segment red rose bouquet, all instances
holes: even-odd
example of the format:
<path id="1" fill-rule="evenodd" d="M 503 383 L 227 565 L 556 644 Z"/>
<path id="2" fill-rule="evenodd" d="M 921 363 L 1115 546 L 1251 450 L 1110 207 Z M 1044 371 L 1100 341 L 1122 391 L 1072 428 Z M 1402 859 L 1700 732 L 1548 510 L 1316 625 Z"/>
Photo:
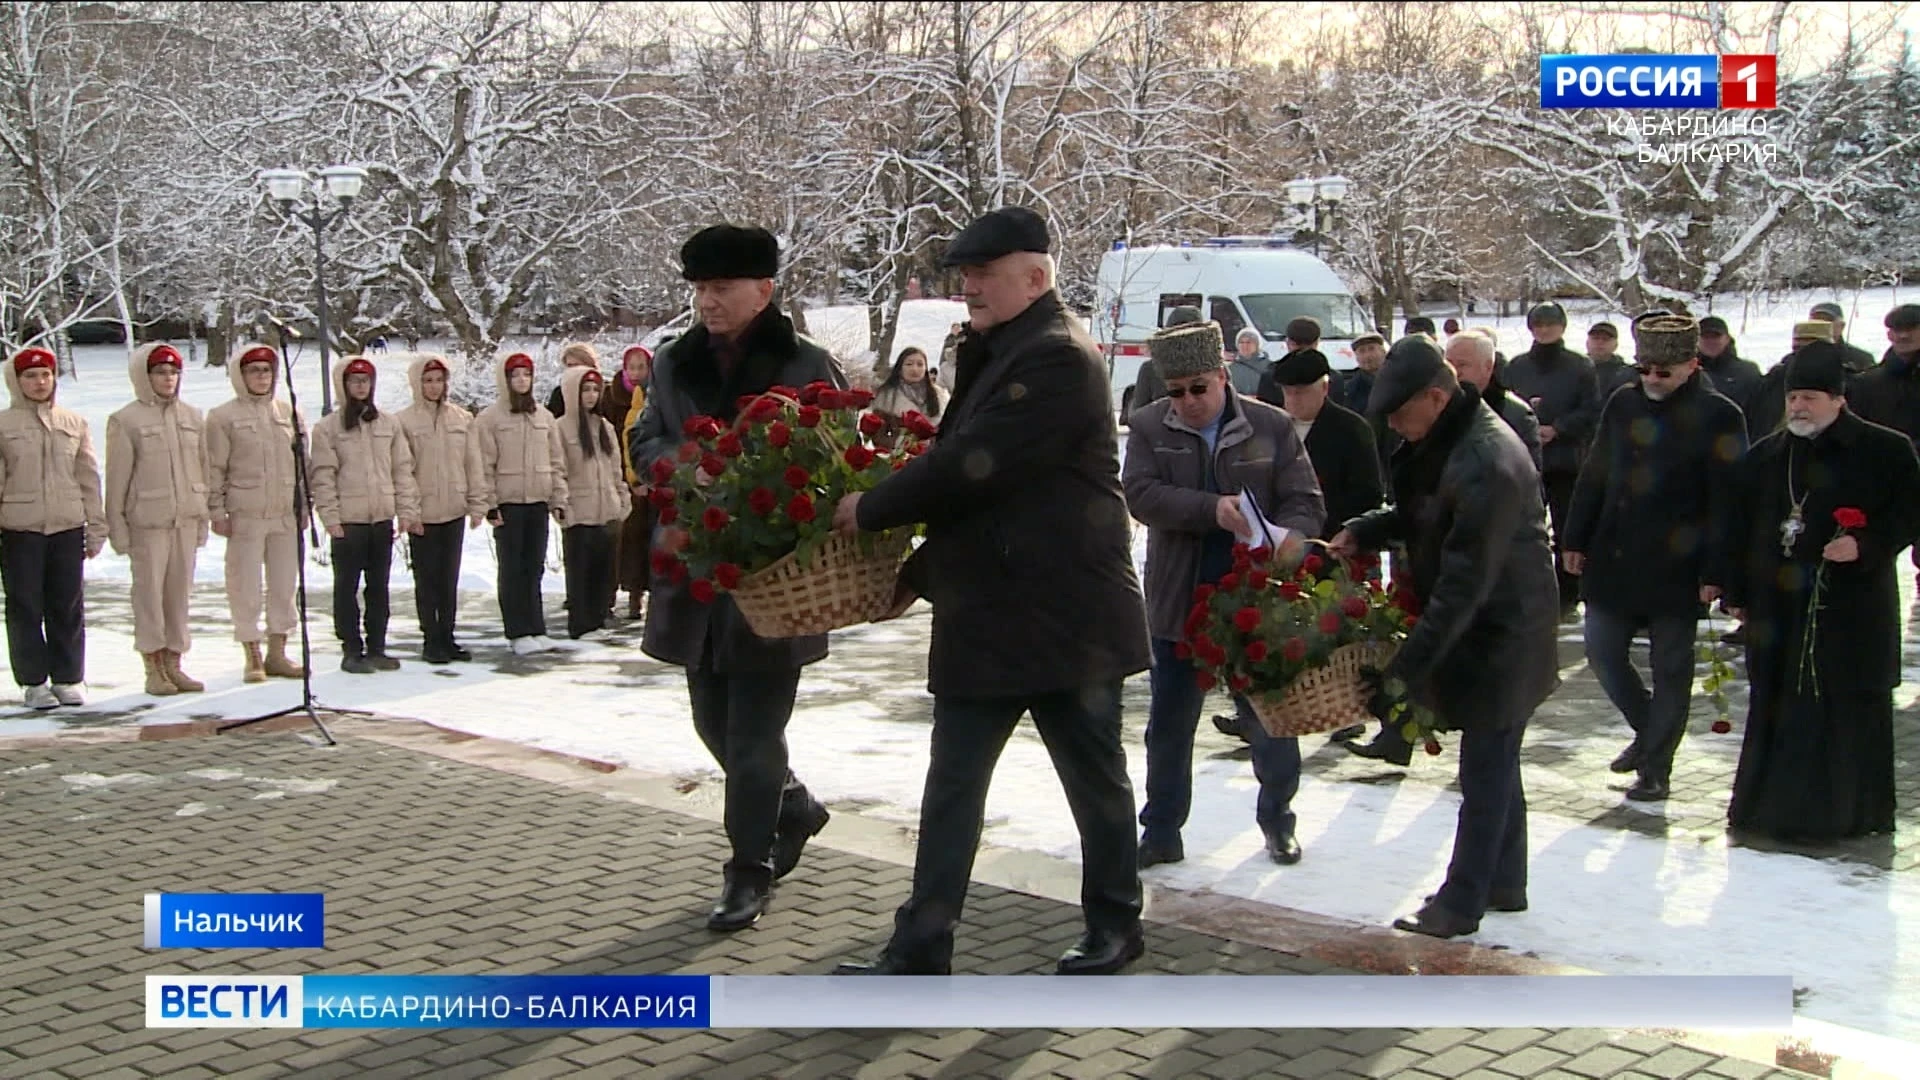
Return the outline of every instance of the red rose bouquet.
<path id="1" fill-rule="evenodd" d="M 684 440 L 673 459 L 658 459 L 649 467 L 650 499 L 667 529 L 651 556 L 653 572 L 675 581 L 690 579 L 689 592 L 706 604 L 729 592 L 756 633 L 769 637 L 799 636 L 869 620 L 890 603 L 898 568 L 908 549 L 913 530 L 863 535 L 851 540 L 831 534 L 833 506 L 846 494 L 865 491 L 927 449 L 934 425 L 916 412 L 903 419 L 908 435 L 889 450 L 875 449 L 870 439 L 886 426 L 883 417 L 861 411 L 872 402 L 870 391 L 838 389 L 822 381 L 798 390 L 782 386 L 741 402 L 737 420 L 730 426 L 711 416 L 692 416 L 683 429 Z"/>
<path id="2" fill-rule="evenodd" d="M 1214 585 L 1198 586 L 1177 655 L 1194 659 L 1203 689 L 1220 684 L 1249 698 L 1268 732 L 1280 738 L 1327 731 L 1372 719 L 1368 707 L 1372 686 L 1366 675 L 1383 669 L 1418 619 L 1418 605 L 1405 589 L 1387 590 L 1367 575 L 1368 564 L 1310 553 L 1291 575 L 1273 569 L 1265 549 L 1234 549 L 1234 569 Z M 1437 753 L 1432 714 L 1411 704 L 1404 689 L 1386 688 L 1396 700 L 1393 711 L 1410 741 L 1426 740 L 1429 752 Z"/>

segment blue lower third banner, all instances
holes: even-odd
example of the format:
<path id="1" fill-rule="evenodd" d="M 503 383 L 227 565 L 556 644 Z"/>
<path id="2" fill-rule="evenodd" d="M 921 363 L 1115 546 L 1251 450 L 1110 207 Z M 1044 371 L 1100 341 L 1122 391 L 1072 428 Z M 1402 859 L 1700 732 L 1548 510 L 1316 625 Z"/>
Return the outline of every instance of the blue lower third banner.
<path id="1" fill-rule="evenodd" d="M 149 1027 L 447 1028 L 451 1027 L 652 1028 L 1297 1028 L 1432 1027 L 1641 1028 L 1786 1030 L 1792 1023 L 1792 978 L 1781 976 L 1135 976 L 1101 979 L 1014 976 L 862 978 L 797 976 L 603 975 L 343 975 L 275 976 L 151 975 L 146 977 L 146 1014 Z"/>
<path id="2" fill-rule="evenodd" d="M 144 945 L 148 948 L 321 948 L 325 945 L 324 896 L 318 893 L 175 893 L 144 895 Z"/>

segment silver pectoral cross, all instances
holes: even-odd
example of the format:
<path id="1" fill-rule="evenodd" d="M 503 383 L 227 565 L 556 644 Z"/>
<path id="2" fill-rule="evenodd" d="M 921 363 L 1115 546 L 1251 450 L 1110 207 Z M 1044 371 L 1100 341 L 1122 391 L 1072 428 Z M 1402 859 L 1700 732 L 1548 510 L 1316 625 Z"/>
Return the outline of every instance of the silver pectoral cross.
<path id="1" fill-rule="evenodd" d="M 1781 543 L 1783 556 L 1791 557 L 1798 540 L 1805 530 L 1805 525 L 1800 507 L 1797 505 L 1792 508 L 1790 515 L 1780 524 Z"/>

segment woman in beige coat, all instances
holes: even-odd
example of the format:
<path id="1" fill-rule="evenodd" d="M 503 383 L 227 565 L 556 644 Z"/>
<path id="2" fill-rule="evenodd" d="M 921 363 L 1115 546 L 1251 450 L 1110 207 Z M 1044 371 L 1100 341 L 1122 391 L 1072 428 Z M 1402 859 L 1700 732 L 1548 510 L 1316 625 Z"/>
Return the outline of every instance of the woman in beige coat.
<path id="1" fill-rule="evenodd" d="M 472 660 L 472 654 L 454 639 L 464 538 L 463 524 L 477 529 L 486 511 L 472 415 L 447 399 L 451 370 L 445 357 L 429 354 L 416 359 L 408 368 L 414 403 L 397 415 L 411 454 L 422 509 L 408 540 L 418 619 L 424 641 L 422 657 L 429 665 Z"/>
<path id="2" fill-rule="evenodd" d="M 97 555 L 107 540 L 98 464 L 84 418 L 55 404 L 58 364 L 52 351 L 29 347 L 3 366 L 12 406 L 0 412 L 0 586 L 4 587 L 10 666 L 28 707 L 43 709 L 84 704 L 85 635 L 83 562 Z"/>
<path id="3" fill-rule="evenodd" d="M 343 645 L 342 671 L 358 674 L 397 670 L 400 662 L 385 653 L 390 606 L 389 582 L 396 515 L 405 531 L 419 520 L 420 510 L 410 450 L 397 422 L 374 405 L 376 367 L 362 355 L 339 362 L 332 373 L 341 406 L 314 429 L 310 468 L 314 507 L 332 539 L 331 558 L 334 571 L 333 610 L 336 633 Z M 363 638 L 358 595 L 364 574 L 366 607 Z"/>
<path id="4" fill-rule="evenodd" d="M 244 345 L 227 366 L 235 397 L 207 414 L 208 502 L 212 531 L 226 539 L 225 587 L 236 640 L 244 646 L 243 681 L 256 684 L 272 677 L 301 678 L 306 672 L 285 653 L 289 635 L 299 623 L 296 602 L 299 562 L 295 506 L 297 469 L 292 449 L 295 427 L 292 406 L 277 399 L 278 355 L 269 345 Z M 266 648 L 263 655 L 261 619 L 264 606 Z"/>
<path id="5" fill-rule="evenodd" d="M 496 369 L 497 399 L 477 416 L 475 426 L 487 519 L 495 528 L 498 565 L 497 591 L 505 630 L 516 656 L 551 651 L 561 646 L 547 635 L 541 594 L 548 540 L 548 514 L 564 527 L 569 488 L 559 422 L 533 399 L 534 362 L 528 354 L 518 351 L 504 358 Z"/>
<path id="6" fill-rule="evenodd" d="M 131 558 L 135 644 L 145 663 L 147 694 L 161 696 L 206 689 L 182 670 L 181 658 L 190 647 L 188 611 L 197 552 L 209 536 L 208 490 L 204 415 L 178 398 L 184 359 L 172 345 L 151 342 L 134 350 L 129 361 L 129 377 L 136 400 L 109 416 L 107 428 L 105 511 L 112 549 Z"/>
<path id="7" fill-rule="evenodd" d="M 605 627 L 609 617 L 614 577 L 615 526 L 631 508 L 618 439 L 612 425 L 599 412 L 600 399 L 605 392 L 604 378 L 593 369 L 575 368 L 564 372 L 561 386 L 567 416 L 560 423 L 568 483 L 564 510 L 563 553 L 568 604 L 568 635 L 574 640 Z"/>

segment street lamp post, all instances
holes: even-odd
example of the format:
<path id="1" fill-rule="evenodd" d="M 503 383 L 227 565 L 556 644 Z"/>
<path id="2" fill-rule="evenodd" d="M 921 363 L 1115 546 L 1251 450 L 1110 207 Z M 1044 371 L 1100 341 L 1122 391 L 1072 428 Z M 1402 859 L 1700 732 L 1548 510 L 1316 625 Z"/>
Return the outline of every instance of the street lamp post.
<path id="1" fill-rule="evenodd" d="M 317 185 L 305 170 L 284 168 L 262 170 L 259 176 L 275 206 L 285 218 L 306 225 L 314 232 L 316 315 L 320 355 L 323 417 L 333 409 L 329 356 L 328 309 L 324 270 L 324 235 L 329 228 L 347 215 L 365 180 L 367 170 L 353 165 L 333 165 L 319 171 L 318 176 L 335 205 L 330 208 L 323 202 L 322 185 Z"/>
<path id="2" fill-rule="evenodd" d="M 1296 179 L 1286 184 L 1286 193 L 1289 203 L 1299 210 L 1310 213 L 1315 256 L 1320 256 L 1320 240 L 1322 232 L 1321 209 L 1325 206 L 1329 222 L 1334 210 L 1349 192 L 1350 182 L 1342 176 L 1334 175 L 1313 179 Z"/>

